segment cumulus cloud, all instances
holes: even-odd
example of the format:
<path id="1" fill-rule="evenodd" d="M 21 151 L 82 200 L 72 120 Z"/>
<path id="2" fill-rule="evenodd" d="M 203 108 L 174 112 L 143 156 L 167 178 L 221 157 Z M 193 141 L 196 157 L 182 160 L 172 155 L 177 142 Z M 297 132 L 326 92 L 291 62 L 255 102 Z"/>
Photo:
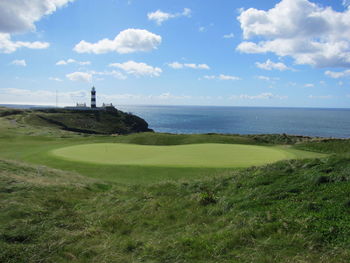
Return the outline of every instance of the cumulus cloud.
<path id="1" fill-rule="evenodd" d="M 337 72 L 331 71 L 327 71 L 326 70 L 325 75 L 335 79 L 341 78 L 345 77 L 350 76 L 350 70 L 344 70 L 346 71 Z"/>
<path id="2" fill-rule="evenodd" d="M 271 9 L 266 11 L 252 8 L 242 11 L 238 18 L 243 31 L 243 35 L 246 40 L 256 38 L 256 41 L 244 41 L 236 49 L 245 53 L 263 53 L 272 52 L 279 56 L 290 56 L 294 58 L 296 64 L 306 64 L 318 67 L 350 67 L 350 9 L 340 12 L 335 11 L 330 7 L 323 7 L 308 0 L 282 0 Z"/>
<path id="3" fill-rule="evenodd" d="M 24 60 L 14 60 L 10 63 L 13 65 L 20 66 L 24 67 L 27 66 L 26 61 Z"/>
<path id="4" fill-rule="evenodd" d="M 171 62 L 173 63 L 168 63 L 168 66 L 174 69 L 181 69 L 185 68 L 200 69 L 208 70 L 211 68 L 206 64 L 199 64 L 191 63 L 187 63 Z"/>
<path id="5" fill-rule="evenodd" d="M 242 99 L 255 100 L 259 100 L 264 99 L 262 100 L 271 99 L 286 99 L 289 97 L 285 96 L 275 95 L 271 93 L 260 93 L 262 94 L 254 95 L 246 95 L 248 94 L 234 95 L 229 98 L 232 99 Z"/>
<path id="6" fill-rule="evenodd" d="M 215 75 L 207 75 L 202 78 L 212 80 L 214 79 L 221 80 L 241 80 L 241 78 L 240 77 L 228 75 L 221 74 L 217 76 Z"/>
<path id="7" fill-rule="evenodd" d="M 57 66 L 61 65 L 76 64 L 83 66 L 85 65 L 89 65 L 92 63 L 89 61 L 79 61 L 72 59 L 68 59 L 66 60 L 61 60 L 56 63 L 56 65 L 59 65 Z"/>
<path id="8" fill-rule="evenodd" d="M 150 51 L 156 49 L 160 45 L 162 40 L 161 36 L 157 35 L 146 30 L 136 29 L 127 29 L 120 32 L 113 40 L 107 39 L 103 39 L 95 43 L 90 43 L 83 40 L 74 47 L 74 51 L 81 53 L 88 53 L 101 54 L 111 52 L 116 52 L 122 54 L 132 53 L 137 52 L 145 52 Z"/>
<path id="9" fill-rule="evenodd" d="M 309 88 L 315 87 L 315 85 L 311 83 L 308 83 L 304 85 L 304 87 Z"/>
<path id="10" fill-rule="evenodd" d="M 43 16 L 52 14 L 58 9 L 64 6 L 68 3 L 75 0 L 11 0 L 9 1 L 0 1 L 0 32 L 7 33 L 16 33 L 30 31 L 35 31 L 35 22 L 39 21 Z"/>
<path id="11" fill-rule="evenodd" d="M 258 68 L 266 70 L 275 70 L 284 71 L 289 69 L 291 69 L 284 64 L 285 63 L 279 62 L 272 62 L 269 58 L 267 61 L 263 63 L 257 62 L 255 63 Z"/>
<path id="12" fill-rule="evenodd" d="M 66 75 L 66 76 L 69 80 L 73 81 L 90 82 L 92 81 L 92 74 L 85 72 L 74 72 L 72 73 Z"/>
<path id="13" fill-rule="evenodd" d="M 136 76 L 144 76 L 159 77 L 162 72 L 162 68 L 155 67 L 148 65 L 145 63 L 141 63 L 133 61 L 127 61 L 129 62 L 119 63 L 113 63 L 109 65 L 111 67 L 115 67 L 120 69 L 124 71 L 125 73 L 130 74 Z"/>
<path id="14" fill-rule="evenodd" d="M 11 35 L 7 33 L 0 33 L 0 53 L 7 53 L 7 54 L 15 52 L 16 50 L 21 48 L 36 49 L 44 49 L 49 48 L 50 44 L 46 42 L 41 42 L 37 41 L 33 42 L 15 41 L 11 41 Z"/>
<path id="15" fill-rule="evenodd" d="M 186 17 L 190 17 L 191 15 L 191 9 L 185 7 L 182 13 L 169 13 L 163 12 L 160 10 L 153 12 L 147 14 L 149 20 L 153 20 L 154 21 L 159 25 L 160 25 L 164 22 L 170 19 L 180 17 L 182 16 Z"/>

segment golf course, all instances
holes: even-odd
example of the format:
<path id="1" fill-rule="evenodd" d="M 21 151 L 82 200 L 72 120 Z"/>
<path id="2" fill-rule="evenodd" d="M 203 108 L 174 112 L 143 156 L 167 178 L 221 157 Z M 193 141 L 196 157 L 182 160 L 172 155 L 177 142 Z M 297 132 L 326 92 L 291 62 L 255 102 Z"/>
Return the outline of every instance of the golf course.
<path id="1" fill-rule="evenodd" d="M 274 147 L 234 144 L 198 144 L 182 145 L 164 146 L 125 144 L 115 143 L 97 143 L 95 144 L 85 144 L 61 148 L 52 151 L 53 155 L 66 160 L 84 162 L 98 164 L 121 165 L 155 166 L 168 167 L 193 167 L 240 168 L 271 163 L 282 160 L 291 159 L 323 157 L 321 154 L 293 149 L 285 147 Z"/>
<path id="2" fill-rule="evenodd" d="M 58 111 L 14 110 L 0 107 L 0 262 L 12 263 L 41 262 L 99 262 L 103 263 L 136 262 L 207 262 L 211 263 L 224 262 L 274 262 L 347 263 L 350 256 L 349 246 L 350 242 L 350 140 L 305 137 L 282 134 L 243 135 L 229 134 L 172 134 L 151 132 L 143 120 L 122 112 L 101 113 Z M 89 120 L 88 126 L 81 122 L 84 118 Z"/>

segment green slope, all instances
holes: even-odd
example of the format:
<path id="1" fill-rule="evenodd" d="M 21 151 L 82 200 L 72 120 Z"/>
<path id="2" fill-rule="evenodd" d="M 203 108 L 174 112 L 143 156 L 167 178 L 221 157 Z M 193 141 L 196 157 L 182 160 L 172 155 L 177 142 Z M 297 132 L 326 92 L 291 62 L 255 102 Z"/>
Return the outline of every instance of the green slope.
<path id="1" fill-rule="evenodd" d="M 103 263 L 124 262 L 152 262 L 156 263 L 173 262 L 285 262 L 346 263 L 350 256 L 350 180 L 349 176 L 350 158 L 332 157 L 321 160 L 307 160 L 285 161 L 263 167 L 217 174 L 215 178 L 196 182 L 165 183 L 148 186 L 120 186 L 41 166 L 34 166 L 12 161 L 0 160 L 0 262 L 10 263 L 39 262 L 99 262 Z"/>

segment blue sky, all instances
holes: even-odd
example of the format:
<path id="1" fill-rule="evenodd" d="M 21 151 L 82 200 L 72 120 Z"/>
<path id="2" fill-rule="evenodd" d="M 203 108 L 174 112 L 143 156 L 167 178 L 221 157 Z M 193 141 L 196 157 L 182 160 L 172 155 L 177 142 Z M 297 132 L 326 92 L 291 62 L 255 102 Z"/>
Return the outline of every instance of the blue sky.
<path id="1" fill-rule="evenodd" d="M 96 85 L 98 104 L 112 102 L 116 105 L 136 104 L 190 105 L 255 106 L 318 107 L 350 107 L 350 16 L 349 1 L 337 0 L 265 0 L 189 0 L 102 0 L 19 0 L 15 1 L 1 1 L 0 6 L 0 104 L 33 104 L 54 105 L 57 92 L 60 105 L 72 105 L 78 102 L 88 102 L 90 88 Z"/>

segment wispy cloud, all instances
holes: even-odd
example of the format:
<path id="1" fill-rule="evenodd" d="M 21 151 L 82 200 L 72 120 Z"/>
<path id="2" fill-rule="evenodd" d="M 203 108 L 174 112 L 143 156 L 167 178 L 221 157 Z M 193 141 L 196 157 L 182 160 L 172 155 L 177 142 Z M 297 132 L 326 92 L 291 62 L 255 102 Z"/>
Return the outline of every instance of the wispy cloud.
<path id="1" fill-rule="evenodd" d="M 170 13 L 164 12 L 160 10 L 153 12 L 147 14 L 149 20 L 153 20 L 154 21 L 159 25 L 168 20 L 171 19 L 179 17 L 190 17 L 191 15 L 191 9 L 187 8 L 184 8 L 183 12 L 179 13 Z"/>
<path id="2" fill-rule="evenodd" d="M 55 77 L 49 77 L 49 80 L 60 82 L 64 81 L 63 80 L 59 78 Z"/>
<path id="3" fill-rule="evenodd" d="M 330 99 L 334 97 L 331 95 L 309 95 L 308 98 L 313 99 Z"/>
<path id="4" fill-rule="evenodd" d="M 225 34 L 223 37 L 223 38 L 228 39 L 234 38 L 234 34 L 232 33 L 228 34 Z"/>
<path id="5" fill-rule="evenodd" d="M 336 79 L 345 77 L 350 76 L 350 70 L 347 70 L 338 72 L 330 71 L 326 71 L 325 74 L 326 76 Z"/>
<path id="6" fill-rule="evenodd" d="M 14 60 L 10 63 L 13 65 L 19 66 L 26 67 L 27 65 L 25 60 Z"/>
<path id="7" fill-rule="evenodd" d="M 174 69 L 180 69 L 187 68 L 196 69 L 200 69 L 209 70 L 210 68 L 207 64 L 203 64 L 187 63 L 171 62 L 173 63 L 168 63 L 168 66 Z"/>
<path id="8" fill-rule="evenodd" d="M 219 75 L 207 75 L 203 77 L 204 79 L 213 80 L 241 80 L 241 78 L 236 76 L 228 75 L 221 74 Z"/>
<path id="9" fill-rule="evenodd" d="M 83 66 L 87 65 L 91 65 L 91 62 L 89 61 L 78 61 L 74 59 L 70 59 L 72 58 L 65 60 L 61 60 L 56 63 L 56 65 L 60 66 L 64 65 L 73 64 L 77 64 Z"/>
<path id="10" fill-rule="evenodd" d="M 270 93 L 260 93 L 262 94 L 254 95 L 249 95 L 245 94 L 237 95 L 233 95 L 229 98 L 234 100 L 239 99 L 256 100 L 261 100 L 278 99 L 286 99 L 289 97 L 287 96 L 283 96 L 277 95 Z"/>

